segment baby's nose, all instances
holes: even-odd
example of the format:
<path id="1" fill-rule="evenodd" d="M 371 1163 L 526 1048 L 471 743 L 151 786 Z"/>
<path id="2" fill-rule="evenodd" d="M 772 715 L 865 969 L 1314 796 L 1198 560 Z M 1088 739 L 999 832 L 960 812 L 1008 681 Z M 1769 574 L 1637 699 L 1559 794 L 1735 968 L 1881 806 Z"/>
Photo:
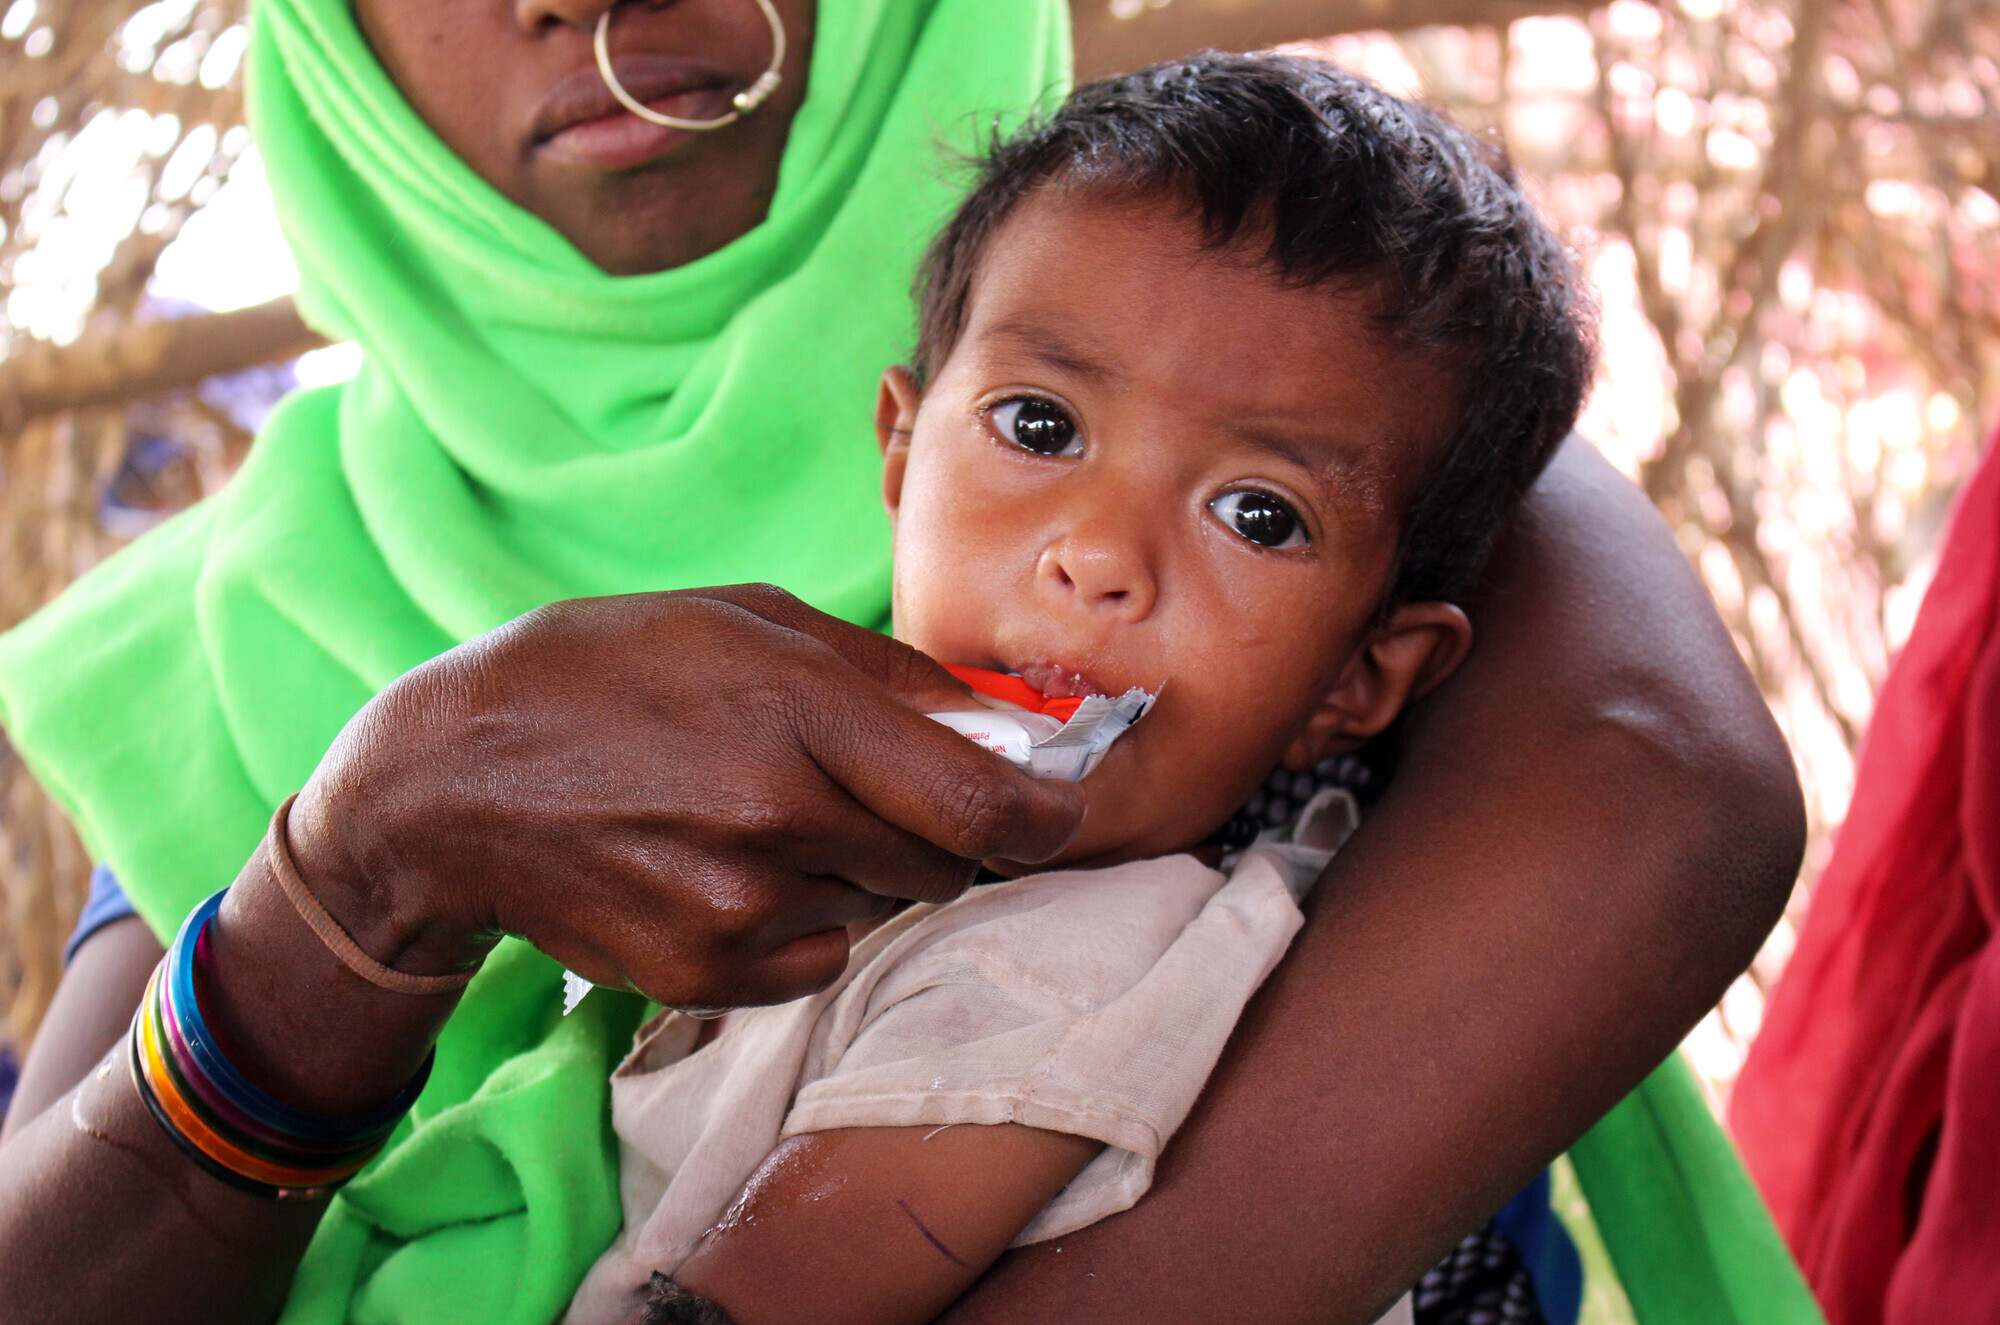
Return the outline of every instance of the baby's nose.
<path id="1" fill-rule="evenodd" d="M 1143 549 L 1126 541 L 1070 533 L 1044 549 L 1038 568 L 1038 580 L 1045 589 L 1075 608 L 1112 614 L 1127 620 L 1141 620 L 1153 610 L 1157 595 L 1156 580 Z"/>

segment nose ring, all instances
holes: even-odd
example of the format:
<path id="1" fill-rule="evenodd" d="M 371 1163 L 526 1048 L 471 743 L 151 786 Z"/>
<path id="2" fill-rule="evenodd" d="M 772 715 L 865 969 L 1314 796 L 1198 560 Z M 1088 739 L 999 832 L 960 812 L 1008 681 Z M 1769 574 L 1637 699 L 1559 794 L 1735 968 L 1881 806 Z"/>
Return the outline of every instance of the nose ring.
<path id="1" fill-rule="evenodd" d="M 625 109 L 647 121 L 668 127 L 699 131 L 719 129 L 756 110 L 780 84 L 782 66 L 787 52 L 787 39 L 785 27 L 771 0 L 755 0 L 771 28 L 773 51 L 769 66 L 750 86 L 733 98 L 734 110 L 720 117 L 704 120 L 678 118 L 653 110 L 632 96 L 619 81 L 613 69 L 608 48 L 608 34 L 615 5 L 603 13 L 595 30 L 594 49 L 599 72 L 609 91 Z"/>

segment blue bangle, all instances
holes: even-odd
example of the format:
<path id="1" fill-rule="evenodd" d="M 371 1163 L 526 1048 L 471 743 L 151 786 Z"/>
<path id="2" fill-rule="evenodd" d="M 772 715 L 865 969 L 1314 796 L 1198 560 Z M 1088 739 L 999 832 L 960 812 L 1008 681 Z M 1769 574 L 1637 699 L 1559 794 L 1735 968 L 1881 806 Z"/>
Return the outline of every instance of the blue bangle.
<path id="1" fill-rule="evenodd" d="M 171 1005 L 194 1060 L 194 1066 L 239 1108 L 280 1132 L 303 1139 L 340 1145 L 389 1131 L 410 1110 L 427 1079 L 430 1062 L 397 1096 L 376 1110 L 349 1119 L 333 1119 L 300 1111 L 274 1098 L 247 1080 L 225 1057 L 206 1026 L 194 988 L 194 957 L 197 943 L 227 892 L 226 887 L 205 900 L 187 917 L 166 959 Z"/>
<path id="2" fill-rule="evenodd" d="M 194 970 L 207 956 L 206 930 L 218 911 L 226 889 L 205 900 L 185 920 L 150 982 L 131 1026 L 130 1053 L 134 1081 L 148 1110 L 180 1149 L 206 1171 L 240 1189 L 279 1199 L 320 1196 L 337 1188 L 373 1159 L 421 1093 L 435 1059 L 434 1049 L 415 1077 L 387 1104 L 359 1115 L 335 1119 L 295 1109 L 252 1084 L 225 1056 L 203 1019 Z"/>

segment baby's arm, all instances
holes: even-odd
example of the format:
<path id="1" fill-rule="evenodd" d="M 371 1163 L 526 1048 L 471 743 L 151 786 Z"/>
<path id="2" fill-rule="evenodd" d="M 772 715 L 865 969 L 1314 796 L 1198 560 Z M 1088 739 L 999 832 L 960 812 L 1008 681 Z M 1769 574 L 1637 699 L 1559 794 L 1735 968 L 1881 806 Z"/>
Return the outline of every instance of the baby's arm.
<path id="1" fill-rule="evenodd" d="M 767 1157 L 731 1210 L 674 1277 L 681 1286 L 721 1307 L 736 1325 L 918 1325 L 931 1320 L 960 1296 L 1035 1216 L 1102 1149 L 1098 1141 L 1015 1124 L 835 1130 L 792 1137 Z"/>

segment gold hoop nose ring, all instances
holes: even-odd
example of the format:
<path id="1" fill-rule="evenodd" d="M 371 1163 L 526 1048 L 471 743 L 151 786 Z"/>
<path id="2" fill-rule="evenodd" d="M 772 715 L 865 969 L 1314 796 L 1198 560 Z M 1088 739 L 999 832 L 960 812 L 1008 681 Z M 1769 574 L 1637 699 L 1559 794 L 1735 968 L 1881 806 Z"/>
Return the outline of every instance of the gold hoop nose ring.
<path id="1" fill-rule="evenodd" d="M 754 111 L 769 98 L 782 81 L 781 70 L 787 51 L 787 34 L 781 18 L 771 0 L 755 0 L 770 26 L 773 50 L 769 66 L 750 86 L 733 98 L 734 109 L 723 116 L 704 120 L 686 119 L 667 115 L 652 109 L 632 96 L 619 81 L 612 66 L 608 45 L 608 36 L 615 5 L 603 13 L 595 30 L 594 49 L 598 70 L 609 91 L 624 108 L 644 120 L 667 127 L 698 131 L 719 129 Z"/>

